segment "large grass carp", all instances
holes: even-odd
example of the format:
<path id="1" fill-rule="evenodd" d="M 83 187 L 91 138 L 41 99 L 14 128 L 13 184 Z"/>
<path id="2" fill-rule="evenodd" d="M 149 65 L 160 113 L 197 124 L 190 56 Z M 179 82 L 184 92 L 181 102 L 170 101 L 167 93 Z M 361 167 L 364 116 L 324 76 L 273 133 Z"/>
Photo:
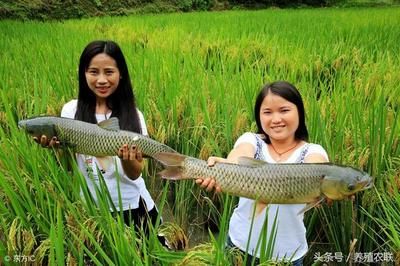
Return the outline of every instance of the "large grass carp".
<path id="1" fill-rule="evenodd" d="M 158 153 L 153 157 L 163 164 L 166 168 L 159 173 L 163 178 L 172 179 L 206 178 L 210 177 L 215 179 L 216 183 L 220 186 L 222 191 L 235 195 L 259 200 L 260 202 L 275 204 L 286 204 L 309 203 L 311 207 L 326 198 L 337 200 L 343 199 L 357 192 L 371 187 L 373 183 L 372 178 L 366 173 L 351 167 L 325 163 L 285 164 L 270 164 L 263 161 L 245 157 L 239 158 L 239 164 L 217 163 L 213 167 L 208 166 L 206 161 L 186 156 L 176 153 Z"/>
<path id="2" fill-rule="evenodd" d="M 38 137 L 45 135 L 49 138 L 56 136 L 60 142 L 61 145 L 71 147 L 75 152 L 99 157 L 104 156 L 114 156 L 118 154 L 118 150 L 123 144 L 136 145 L 142 152 L 144 156 L 153 157 L 154 154 L 161 152 L 169 152 L 173 153 L 176 151 L 171 148 L 150 138 L 143 135 L 128 131 L 120 130 L 118 118 L 111 118 L 97 124 L 93 124 L 73 119 L 49 116 L 43 116 L 19 121 L 18 126 L 26 131 L 30 135 Z"/>

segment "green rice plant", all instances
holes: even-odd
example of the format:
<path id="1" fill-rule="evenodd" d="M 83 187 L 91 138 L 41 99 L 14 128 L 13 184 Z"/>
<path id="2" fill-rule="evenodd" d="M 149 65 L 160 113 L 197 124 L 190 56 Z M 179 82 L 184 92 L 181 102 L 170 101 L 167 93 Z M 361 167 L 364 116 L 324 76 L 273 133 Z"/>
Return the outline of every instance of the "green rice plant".
<path id="1" fill-rule="evenodd" d="M 2 60 L 0 67 L 0 186 L 0 257 L 17 252 L 8 247 L 10 228 L 17 228 L 16 239 L 30 235 L 34 246 L 29 250 L 41 264 L 58 263 L 97 264 L 180 264 L 191 251 L 171 252 L 160 247 L 154 231 L 147 242 L 136 238 L 137 233 L 123 226 L 120 216 L 114 217 L 109 213 L 107 191 L 99 188 L 100 204 L 95 205 L 82 177 L 71 159 L 72 155 L 58 156 L 56 152 L 39 147 L 17 129 L 16 122 L 21 118 L 43 114 L 58 115 L 64 103 L 77 95 L 77 65 L 81 50 L 90 40 L 102 38 L 118 41 L 126 55 L 139 107 L 143 111 L 150 136 L 186 155 L 207 159 L 210 155 L 226 156 L 241 133 L 255 130 L 253 107 L 256 95 L 263 84 L 273 80 L 288 80 L 300 89 L 305 103 L 310 140 L 326 148 L 332 162 L 362 168 L 374 176 L 377 193 L 369 191 L 357 195 L 354 202 L 346 201 L 306 213 L 307 236 L 313 251 L 376 252 L 384 250 L 385 238 L 380 235 L 383 221 L 390 240 L 396 238 L 395 200 L 386 200 L 387 183 L 398 169 L 396 161 L 400 154 L 399 97 L 400 92 L 399 31 L 399 7 L 386 8 L 271 10 L 110 17 L 54 22 L 34 22 L 0 21 L 0 56 Z M 160 182 L 156 164 L 149 162 L 144 177 L 165 221 L 174 222 L 182 228 L 194 250 L 197 244 L 190 230 L 208 223 L 211 218 L 220 228 L 218 236 L 204 227 L 205 235 L 197 239 L 209 239 L 207 248 L 191 256 L 222 264 L 230 260 L 224 249 L 229 218 L 236 200 L 223 194 L 215 198 L 199 188 L 192 181 Z M 310 251 L 305 260 L 311 262 L 314 254 Z M 217 252 L 215 257 L 203 253 L 211 251 Z M 389 207 L 379 208 L 383 201 Z M 265 243 L 259 247 L 268 249 Z"/>
<path id="2" fill-rule="evenodd" d="M 125 227 L 121 221 L 117 222 L 110 214 L 108 205 L 101 204 L 108 201 L 107 191 L 99 191 L 99 208 L 93 207 L 89 196 L 85 204 L 76 204 L 69 200 L 74 198 L 80 200 L 80 185 L 71 185 L 69 173 L 60 174 L 61 167 L 52 155 L 50 150 L 43 150 L 40 154 L 43 158 L 38 157 L 36 162 L 46 162 L 47 165 L 32 163 L 32 170 L 21 168 L 15 168 L 13 162 L 18 160 L 9 157 L 2 160 L 4 168 L 0 176 L 2 183 L 2 192 L 10 201 L 0 209 L 2 216 L 2 226 L 1 230 L 6 235 L 8 241 L 13 241 L 7 248 L 9 256 L 21 255 L 32 256 L 38 263 L 65 265 L 66 254 L 85 265 L 90 261 L 97 265 L 112 264 L 127 264 L 130 260 L 143 263 L 143 256 L 135 250 L 140 250 L 139 246 L 135 249 L 136 236 L 130 239 L 125 235 L 133 234 L 125 230 Z M 25 153 L 31 151 L 18 149 L 11 141 L 3 146 L 5 152 L 9 147 L 18 151 L 16 155 L 22 158 L 30 158 Z M 15 226 L 8 227 L 3 219 L 9 220 L 9 217 L 20 217 L 18 225 L 14 219 Z M 147 248 L 154 244 L 145 242 L 140 245 Z M 78 175 L 75 180 L 82 184 L 82 178 Z M 21 249 L 21 244 L 12 244 L 24 241 L 24 250 Z M 95 220 L 86 218 L 88 214 L 96 218 Z M 152 264 L 150 257 L 147 264 Z M 53 178 L 50 183 L 45 181 Z M 47 235 L 48 239 L 42 238 Z M 20 193 L 15 193 L 16 189 Z"/>
<path id="3" fill-rule="evenodd" d="M 388 194 L 381 192 L 377 189 L 374 191 L 377 195 L 379 201 L 378 205 L 381 212 L 379 216 L 367 209 L 363 209 L 363 213 L 369 217 L 374 222 L 378 225 L 374 232 L 377 236 L 383 234 L 384 240 L 385 238 L 384 247 L 392 256 L 392 261 L 397 265 L 400 261 L 400 230 L 399 232 L 400 225 L 399 223 L 400 219 L 399 215 L 400 211 L 400 196 L 399 165 L 400 161 L 398 157 L 394 163 L 397 164 L 396 171 L 391 171 L 387 173 L 387 181 L 386 185 Z"/>

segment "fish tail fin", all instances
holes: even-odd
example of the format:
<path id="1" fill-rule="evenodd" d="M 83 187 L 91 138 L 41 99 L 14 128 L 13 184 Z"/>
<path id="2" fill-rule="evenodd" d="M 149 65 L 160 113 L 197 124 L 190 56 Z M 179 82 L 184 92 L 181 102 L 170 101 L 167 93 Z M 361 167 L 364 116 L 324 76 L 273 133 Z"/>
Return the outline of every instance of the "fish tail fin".
<path id="1" fill-rule="evenodd" d="M 184 161 L 186 158 L 186 156 L 178 153 L 162 152 L 160 152 L 154 155 L 154 159 L 155 159 L 164 165 L 165 169 L 156 174 L 160 176 L 165 179 L 175 180 L 184 179 L 188 179 L 184 175 L 183 171 Z"/>
<path id="2" fill-rule="evenodd" d="M 164 165 L 167 166 L 175 166 L 179 167 L 183 166 L 184 161 L 186 158 L 186 156 L 178 153 L 164 152 L 159 152 L 154 155 L 154 158 Z"/>
<path id="3" fill-rule="evenodd" d="M 183 177 L 183 172 L 181 168 L 173 166 L 169 167 L 167 165 L 166 169 L 163 170 L 157 173 L 157 175 L 161 176 L 163 179 L 174 180 L 187 179 Z"/>

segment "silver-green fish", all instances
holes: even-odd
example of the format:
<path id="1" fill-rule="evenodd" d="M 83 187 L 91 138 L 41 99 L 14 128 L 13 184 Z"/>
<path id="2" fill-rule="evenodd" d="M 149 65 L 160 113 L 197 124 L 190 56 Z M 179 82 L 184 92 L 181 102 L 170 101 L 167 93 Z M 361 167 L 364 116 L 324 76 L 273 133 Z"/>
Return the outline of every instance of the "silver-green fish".
<path id="1" fill-rule="evenodd" d="M 328 163 L 292 164 L 270 164 L 263 161 L 245 157 L 241 157 L 238 164 L 216 163 L 213 167 L 208 166 L 206 161 L 201 160 L 176 153 L 158 153 L 153 157 L 162 163 L 166 168 L 159 173 L 163 178 L 172 179 L 205 178 L 210 177 L 215 179 L 216 183 L 220 186 L 222 191 L 235 195 L 259 200 L 260 202 L 275 204 L 289 204 L 308 203 L 314 205 L 326 198 L 337 200 L 341 200 L 355 193 L 371 187 L 373 183 L 372 178 L 366 173 L 351 167 L 337 165 Z"/>
<path id="2" fill-rule="evenodd" d="M 171 148 L 150 138 L 143 135 L 128 131 L 120 130 L 118 119 L 113 117 L 98 124 L 93 124 L 72 119 L 49 116 L 43 116 L 19 121 L 18 126 L 32 136 L 40 137 L 41 135 L 45 135 L 49 138 L 56 136 L 62 146 L 67 146 L 72 148 L 77 153 L 101 157 L 102 156 L 113 156 L 117 155 L 119 149 L 123 144 L 135 145 L 141 150 L 144 156 L 153 157 L 155 153 L 164 152 L 169 152 L 173 153 L 176 151 Z"/>

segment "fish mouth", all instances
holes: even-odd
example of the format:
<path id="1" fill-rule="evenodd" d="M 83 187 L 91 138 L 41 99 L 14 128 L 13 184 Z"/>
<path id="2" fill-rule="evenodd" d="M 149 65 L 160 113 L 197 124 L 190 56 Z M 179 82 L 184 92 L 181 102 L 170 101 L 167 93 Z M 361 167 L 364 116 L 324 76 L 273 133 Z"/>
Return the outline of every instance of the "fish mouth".
<path id="1" fill-rule="evenodd" d="M 25 129 L 26 127 L 26 122 L 23 120 L 22 120 L 18 122 L 18 128 L 21 129 Z"/>
<path id="2" fill-rule="evenodd" d="M 359 182 L 360 187 L 364 190 L 367 189 L 372 188 L 374 184 L 372 179 L 370 179 L 363 181 Z"/>

